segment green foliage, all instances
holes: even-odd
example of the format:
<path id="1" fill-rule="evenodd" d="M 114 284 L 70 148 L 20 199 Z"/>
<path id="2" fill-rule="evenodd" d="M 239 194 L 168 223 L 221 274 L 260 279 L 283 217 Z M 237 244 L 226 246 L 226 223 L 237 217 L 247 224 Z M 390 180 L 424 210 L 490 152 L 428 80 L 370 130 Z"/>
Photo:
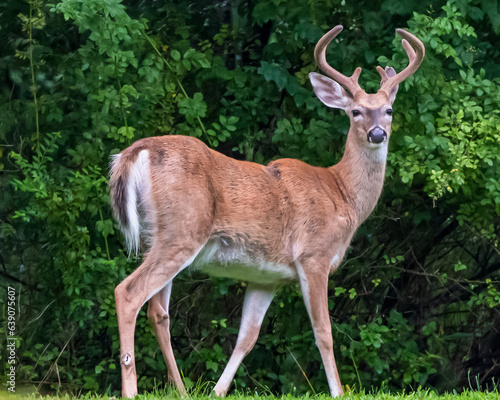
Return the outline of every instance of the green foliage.
<path id="1" fill-rule="evenodd" d="M 353 363 L 348 379 L 354 383 L 358 379 L 362 382 L 373 382 L 378 387 L 393 387 L 402 381 L 408 385 L 415 383 L 422 386 L 426 384 L 430 375 L 436 372 L 433 359 L 440 358 L 436 355 L 424 354 L 418 349 L 418 341 L 414 329 L 402 315 L 393 309 L 385 321 L 380 317 L 368 324 L 356 325 L 343 323 L 338 326 L 338 339 L 341 340 L 343 334 L 351 340 L 349 346 L 341 346 L 342 355 L 346 358 L 352 357 Z"/>
<path id="2" fill-rule="evenodd" d="M 326 55 L 331 65 L 346 73 L 363 66 L 361 85 L 372 93 L 379 85 L 376 62 L 401 70 L 408 62 L 398 37 L 389 45 L 396 27 L 406 27 L 422 39 L 428 52 L 420 70 L 400 86 L 396 102 L 385 191 L 374 215 L 360 229 L 342 266 L 331 279 L 329 301 L 337 361 L 342 382 L 356 388 L 408 389 L 420 386 L 441 390 L 469 387 L 471 379 L 482 387 L 499 381 L 493 358 L 500 328 L 499 256 L 500 178 L 500 53 L 493 32 L 499 33 L 500 19 L 497 2 L 472 0 L 359 2 L 279 0 L 155 3 L 112 0 L 61 0 L 48 4 L 41 0 L 9 0 L 0 7 L 0 70 L 4 78 L 0 91 L 0 253 L 2 289 L 14 285 L 19 294 L 18 334 L 18 372 L 25 382 L 37 382 L 39 390 L 87 391 L 117 395 L 120 389 L 119 344 L 113 288 L 141 262 L 125 254 L 118 228 L 110 212 L 107 180 L 109 157 L 138 139 L 154 135 L 181 134 L 197 137 L 229 156 L 264 163 L 279 157 L 295 157 L 316 165 L 329 166 L 341 159 L 349 119 L 323 106 L 314 96 L 306 75 L 316 69 L 312 48 L 324 31 L 340 23 L 347 27 Z M 189 388 L 199 381 L 217 381 L 235 343 L 245 284 L 186 273 L 176 279 L 171 309 L 172 341 L 180 369 Z M 298 286 L 283 287 L 273 303 L 256 346 L 235 375 L 236 389 L 291 393 L 326 392 L 327 384 Z M 136 339 L 139 388 L 142 392 L 165 380 L 165 364 L 143 309 L 139 315 Z"/>

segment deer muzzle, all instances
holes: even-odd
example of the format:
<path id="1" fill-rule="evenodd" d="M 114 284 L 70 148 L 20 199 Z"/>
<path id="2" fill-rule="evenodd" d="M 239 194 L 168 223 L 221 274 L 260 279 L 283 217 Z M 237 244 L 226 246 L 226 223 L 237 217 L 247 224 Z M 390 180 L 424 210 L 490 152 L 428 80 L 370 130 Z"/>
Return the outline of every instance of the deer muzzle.
<path id="1" fill-rule="evenodd" d="M 383 129 L 379 127 L 375 127 L 368 132 L 367 138 L 368 142 L 376 144 L 379 144 L 387 140 L 387 133 Z"/>

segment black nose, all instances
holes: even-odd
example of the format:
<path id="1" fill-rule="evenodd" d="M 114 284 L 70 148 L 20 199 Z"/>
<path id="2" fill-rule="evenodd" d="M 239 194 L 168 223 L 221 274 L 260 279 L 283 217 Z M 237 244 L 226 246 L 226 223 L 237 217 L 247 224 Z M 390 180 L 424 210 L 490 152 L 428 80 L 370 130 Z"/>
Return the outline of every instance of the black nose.
<path id="1" fill-rule="evenodd" d="M 383 129 L 379 127 L 374 128 L 368 132 L 367 138 L 368 142 L 379 144 L 386 140 L 387 138 L 387 134 Z"/>

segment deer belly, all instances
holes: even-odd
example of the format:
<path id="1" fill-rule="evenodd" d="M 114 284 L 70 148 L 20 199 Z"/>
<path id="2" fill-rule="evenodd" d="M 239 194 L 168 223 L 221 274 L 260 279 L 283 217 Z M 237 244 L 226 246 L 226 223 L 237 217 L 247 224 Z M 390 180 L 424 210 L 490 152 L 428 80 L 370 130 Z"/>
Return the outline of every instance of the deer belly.
<path id="1" fill-rule="evenodd" d="M 263 284 L 270 283 L 283 283 L 294 280 L 298 278 L 295 268 L 288 265 L 270 262 L 252 256 L 242 249 L 225 246 L 221 241 L 210 241 L 200 252 L 194 261 L 191 267 L 206 273 L 212 276 L 229 278 L 232 279 Z"/>

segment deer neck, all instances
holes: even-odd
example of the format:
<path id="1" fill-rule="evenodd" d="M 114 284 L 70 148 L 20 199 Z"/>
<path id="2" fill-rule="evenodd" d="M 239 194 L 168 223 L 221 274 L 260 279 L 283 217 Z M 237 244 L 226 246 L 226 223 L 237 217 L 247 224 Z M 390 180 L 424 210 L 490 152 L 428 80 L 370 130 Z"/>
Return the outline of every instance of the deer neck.
<path id="1" fill-rule="evenodd" d="M 386 142 L 378 148 L 369 148 L 362 146 L 355 142 L 354 135 L 349 134 L 347 139 L 345 151 L 343 157 L 340 162 L 331 168 L 331 171 L 341 179 L 347 189 L 350 193 L 358 219 L 359 225 L 363 222 L 373 210 L 381 194 L 385 175 L 388 142 Z"/>

